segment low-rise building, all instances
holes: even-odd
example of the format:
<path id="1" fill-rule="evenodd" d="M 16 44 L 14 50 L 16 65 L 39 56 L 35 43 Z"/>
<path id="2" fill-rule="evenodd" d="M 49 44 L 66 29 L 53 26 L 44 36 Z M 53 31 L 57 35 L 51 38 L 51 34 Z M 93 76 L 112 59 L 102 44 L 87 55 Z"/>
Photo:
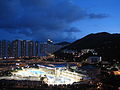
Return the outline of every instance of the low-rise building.
<path id="1" fill-rule="evenodd" d="M 91 64 L 95 64 L 101 62 L 102 60 L 101 56 L 91 56 L 87 58 L 86 61 L 87 63 Z"/>

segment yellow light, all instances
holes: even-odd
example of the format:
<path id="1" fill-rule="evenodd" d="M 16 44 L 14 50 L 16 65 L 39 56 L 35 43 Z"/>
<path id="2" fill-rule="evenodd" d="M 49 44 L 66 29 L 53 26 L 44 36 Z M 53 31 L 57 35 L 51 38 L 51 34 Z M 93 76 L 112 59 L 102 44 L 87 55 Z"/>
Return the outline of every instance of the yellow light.
<path id="1" fill-rule="evenodd" d="M 114 71 L 115 76 L 116 75 L 120 75 L 120 70 L 118 71 Z"/>

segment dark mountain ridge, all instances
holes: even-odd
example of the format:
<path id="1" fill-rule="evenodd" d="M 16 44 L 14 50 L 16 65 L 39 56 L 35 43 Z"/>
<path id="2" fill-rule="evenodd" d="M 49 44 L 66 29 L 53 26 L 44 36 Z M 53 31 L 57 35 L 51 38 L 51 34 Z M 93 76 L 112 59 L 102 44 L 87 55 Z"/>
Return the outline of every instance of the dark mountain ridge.
<path id="1" fill-rule="evenodd" d="M 57 52 L 60 52 L 66 49 L 68 50 L 72 50 L 81 51 L 81 49 L 95 49 L 98 53 L 99 55 L 103 57 L 103 59 L 109 60 L 108 59 L 112 60 L 113 59 L 118 59 L 116 60 L 120 59 L 120 34 L 112 34 L 105 32 L 100 32 L 102 33 L 90 34 L 78 40 L 67 46 L 63 48 L 59 51 Z"/>
<path id="2" fill-rule="evenodd" d="M 104 32 L 100 33 L 94 34 L 90 34 L 74 42 L 67 47 L 64 48 L 75 50 L 79 50 L 84 49 L 91 48 L 94 49 L 92 48 L 97 48 L 103 44 L 109 43 L 113 43 L 120 40 L 120 34 L 111 34 Z"/>

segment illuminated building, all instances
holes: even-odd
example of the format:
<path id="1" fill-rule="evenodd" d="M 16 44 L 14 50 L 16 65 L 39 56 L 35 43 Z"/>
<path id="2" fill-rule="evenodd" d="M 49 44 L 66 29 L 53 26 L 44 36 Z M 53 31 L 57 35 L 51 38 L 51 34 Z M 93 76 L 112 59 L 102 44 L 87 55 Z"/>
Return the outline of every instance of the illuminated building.
<path id="1" fill-rule="evenodd" d="M 14 77 L 19 77 L 20 80 L 22 80 L 22 78 L 29 80 L 30 80 L 30 77 L 34 77 L 34 81 L 38 81 L 42 79 L 44 77 L 43 81 L 49 85 L 51 85 L 58 84 L 56 85 L 63 84 L 74 84 L 72 83 L 81 81 L 85 76 L 86 78 L 86 75 L 74 72 L 73 72 L 66 70 L 66 68 L 64 64 L 60 65 L 62 64 L 55 65 L 49 64 L 51 65 L 37 65 L 40 67 L 36 69 L 37 68 L 24 68 L 21 70 L 16 71 L 18 72 L 12 72 L 12 75 L 16 76 Z M 38 79 L 39 78 L 41 79 Z"/>
<path id="2" fill-rule="evenodd" d="M 53 44 L 53 41 L 49 39 L 48 38 L 47 44 Z"/>
<path id="3" fill-rule="evenodd" d="M 120 75 L 120 70 L 116 71 L 113 71 L 114 75 Z"/>
<path id="4" fill-rule="evenodd" d="M 46 43 L 39 43 L 38 41 L 22 40 L 15 40 L 11 42 L 10 41 L 6 41 L 4 40 L 0 41 L 0 58 L 20 58 L 31 57 L 29 58 L 34 57 L 45 56 L 50 55 L 58 50 L 63 47 L 63 45 L 53 44 L 53 41 L 49 39 L 48 40 Z"/>
<path id="5" fill-rule="evenodd" d="M 0 58 L 6 58 L 7 56 L 7 44 L 6 40 L 2 40 L 1 42 L 0 40 Z"/>
<path id="6" fill-rule="evenodd" d="M 87 58 L 86 61 L 87 63 L 94 64 L 98 63 L 102 61 L 102 58 L 99 56 L 91 56 Z"/>
<path id="7" fill-rule="evenodd" d="M 21 43 L 21 57 L 26 57 L 27 55 L 27 49 L 26 46 L 27 48 L 26 44 L 26 40 L 22 40 Z"/>
<path id="8" fill-rule="evenodd" d="M 19 58 L 21 55 L 20 50 L 21 52 L 21 43 L 20 45 L 21 41 L 19 40 L 15 40 L 12 42 L 13 48 L 13 57 L 15 58 Z"/>
<path id="9" fill-rule="evenodd" d="M 40 55 L 43 56 L 49 55 L 55 52 L 63 47 L 64 47 L 64 45 L 54 44 L 54 42 L 52 40 L 48 39 L 46 43 L 40 43 Z"/>
<path id="10" fill-rule="evenodd" d="M 9 58 L 13 57 L 12 45 L 10 41 L 8 41 L 7 44 L 7 57 Z"/>
<path id="11" fill-rule="evenodd" d="M 29 57 L 33 57 L 34 55 L 34 42 L 32 41 L 28 41 L 28 55 Z"/>
<path id="12" fill-rule="evenodd" d="M 49 55 L 53 53 L 63 47 L 61 45 L 57 45 L 53 44 L 43 43 L 44 44 L 40 44 L 40 54 L 43 55 Z"/>
<path id="13" fill-rule="evenodd" d="M 47 44 L 43 43 L 40 43 L 40 56 L 46 56 L 47 54 L 46 50 L 47 48 Z"/>
<path id="14" fill-rule="evenodd" d="M 35 56 L 37 56 L 38 58 L 39 54 L 39 43 L 40 42 L 36 41 L 34 47 L 34 52 Z"/>

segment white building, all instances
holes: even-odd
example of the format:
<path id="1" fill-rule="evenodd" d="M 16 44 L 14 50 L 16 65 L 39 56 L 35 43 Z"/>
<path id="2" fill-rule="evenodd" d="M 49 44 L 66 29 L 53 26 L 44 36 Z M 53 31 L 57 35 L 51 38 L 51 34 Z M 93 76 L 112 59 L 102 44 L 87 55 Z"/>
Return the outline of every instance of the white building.
<path id="1" fill-rule="evenodd" d="M 87 58 L 86 61 L 88 63 L 93 64 L 98 63 L 102 61 L 102 58 L 99 56 L 91 56 Z"/>

